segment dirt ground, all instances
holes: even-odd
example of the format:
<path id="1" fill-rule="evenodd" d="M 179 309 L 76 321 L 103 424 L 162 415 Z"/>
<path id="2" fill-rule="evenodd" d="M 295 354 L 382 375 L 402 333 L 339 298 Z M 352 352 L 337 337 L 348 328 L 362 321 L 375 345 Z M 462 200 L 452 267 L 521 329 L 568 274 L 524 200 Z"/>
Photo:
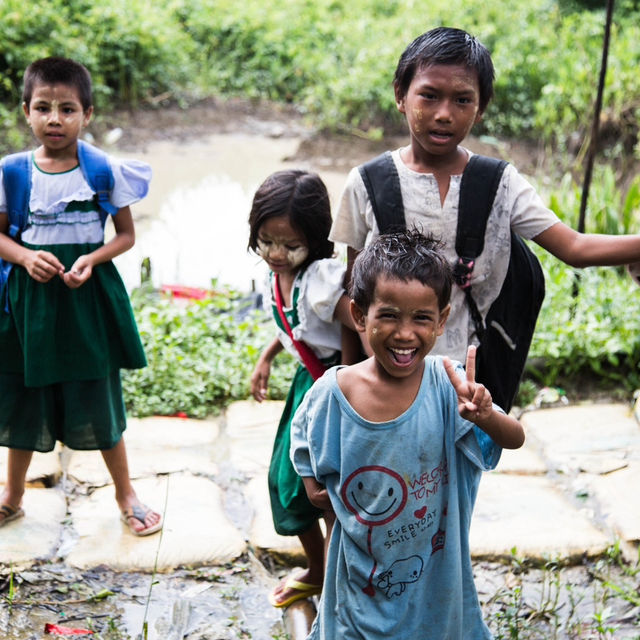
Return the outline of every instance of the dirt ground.
<path id="1" fill-rule="evenodd" d="M 152 140 L 188 140 L 215 133 L 252 132 L 274 137 L 289 136 L 302 138 L 297 154 L 291 160 L 297 159 L 319 164 L 328 169 L 347 170 L 381 152 L 406 144 L 407 138 L 400 122 L 396 132 L 379 140 L 373 140 L 357 134 L 328 134 L 314 130 L 301 114 L 292 106 L 235 99 L 220 100 L 212 98 L 184 109 L 175 106 L 151 108 L 134 111 L 119 111 L 116 119 L 110 116 L 96 116 L 89 129 L 96 137 L 98 141 L 117 126 L 124 132 L 117 145 L 123 149 L 134 151 Z M 545 157 L 542 147 L 530 142 L 486 140 L 471 135 L 466 142 L 474 152 L 500 156 L 510 160 L 524 173 L 534 173 L 544 165 Z"/>

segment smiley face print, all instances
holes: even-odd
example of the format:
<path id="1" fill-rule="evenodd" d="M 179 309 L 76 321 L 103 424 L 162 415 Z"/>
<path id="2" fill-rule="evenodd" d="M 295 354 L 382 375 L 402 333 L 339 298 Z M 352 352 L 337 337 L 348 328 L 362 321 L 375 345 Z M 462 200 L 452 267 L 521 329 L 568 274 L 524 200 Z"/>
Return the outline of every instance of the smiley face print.
<path id="1" fill-rule="evenodd" d="M 360 523 L 370 527 L 383 525 L 389 522 L 399 515 L 406 505 L 408 492 L 406 484 L 400 475 L 388 468 L 376 465 L 360 467 L 348 476 L 342 487 L 341 492 L 342 499 L 345 505 L 355 516 Z"/>

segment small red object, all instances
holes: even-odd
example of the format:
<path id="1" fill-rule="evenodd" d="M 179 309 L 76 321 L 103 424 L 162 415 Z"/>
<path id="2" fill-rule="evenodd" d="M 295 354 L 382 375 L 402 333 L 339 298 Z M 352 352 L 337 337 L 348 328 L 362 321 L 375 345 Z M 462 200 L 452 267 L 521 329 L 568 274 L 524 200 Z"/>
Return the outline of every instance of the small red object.
<path id="1" fill-rule="evenodd" d="M 161 286 L 162 292 L 176 298 L 202 300 L 212 296 L 212 291 L 203 288 L 166 284 Z"/>
<path id="2" fill-rule="evenodd" d="M 56 625 L 57 624 L 46 623 L 44 630 L 45 634 L 49 634 L 66 636 L 79 635 L 93 635 L 93 631 L 85 629 L 79 629 Z"/>

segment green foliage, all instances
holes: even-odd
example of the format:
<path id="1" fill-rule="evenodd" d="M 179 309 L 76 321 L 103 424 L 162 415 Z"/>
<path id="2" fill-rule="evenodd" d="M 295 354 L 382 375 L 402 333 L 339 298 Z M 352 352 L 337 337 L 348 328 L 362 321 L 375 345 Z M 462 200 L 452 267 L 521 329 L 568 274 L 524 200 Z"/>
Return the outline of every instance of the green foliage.
<path id="1" fill-rule="evenodd" d="M 294 103 L 318 125 L 338 130 L 362 130 L 377 136 L 381 128 L 397 130 L 403 122 L 396 109 L 391 83 L 399 55 L 408 43 L 425 30 L 438 25 L 460 26 L 478 36 L 491 50 L 496 69 L 496 95 L 479 130 L 495 135 L 524 135 L 565 145 L 570 138 L 582 143 L 589 130 L 604 29 L 604 3 L 592 10 L 547 0 L 524 3 L 470 3 L 459 0 L 433 0 L 427 4 L 412 0 L 290 0 L 287 4 L 270 0 L 163 0 L 116 0 L 106 3 L 83 0 L 36 0 L 27 4 L 18 0 L 0 2 L 0 105 L 0 120 L 13 127 L 15 120 L 7 117 L 19 105 L 22 74 L 26 65 L 39 56 L 54 54 L 73 56 L 87 65 L 93 74 L 98 112 L 170 97 L 180 101 L 212 95 L 235 95 Z M 612 36 L 603 117 L 608 142 L 623 141 L 623 151 L 630 154 L 637 143 L 637 118 L 640 105 L 640 77 L 636 71 L 640 50 L 640 27 L 636 0 L 618 3 Z M 4 144 L 9 148 L 25 138 L 13 136 Z"/>
<path id="2" fill-rule="evenodd" d="M 249 377 L 261 350 L 273 338 L 274 330 L 271 321 L 258 312 L 250 313 L 238 320 L 241 304 L 234 292 L 223 292 L 210 299 L 184 304 L 160 297 L 147 289 L 139 289 L 132 293 L 132 303 L 148 359 L 148 368 L 123 372 L 122 386 L 127 409 L 131 415 L 170 415 L 181 413 L 194 417 L 202 417 L 218 411 L 232 401 L 249 397 Z M 283 398 L 293 375 L 294 360 L 285 355 L 277 357 L 272 370 L 269 387 L 271 398 Z"/>
<path id="3" fill-rule="evenodd" d="M 114 0 L 108 3 L 94 2 L 87 0 L 38 0 L 26 4 L 18 0 L 4 0 L 0 5 L 0 37 L 2 44 L 0 61 L 0 120 L 11 128 L 10 138 L 0 142 L 3 151 L 26 146 L 28 138 L 26 131 L 14 128 L 22 114 L 19 109 L 24 68 L 35 59 L 51 55 L 72 57 L 85 64 L 92 73 L 94 85 L 94 101 L 100 112 L 114 110 L 122 105 L 133 106 L 158 94 L 187 91 L 195 71 L 191 58 L 191 39 L 177 28 L 169 5 L 148 0 Z"/>
<path id="4" fill-rule="evenodd" d="M 582 377 L 597 379 L 600 384 L 630 392 L 640 386 L 640 336 L 636 319 L 640 316 L 640 290 L 623 268 L 593 268 L 574 270 L 533 244 L 545 272 L 546 294 L 532 342 L 527 369 L 529 382 L 522 395 L 522 401 L 532 397 L 531 379 L 545 386 L 563 386 Z M 623 193 L 612 169 L 606 166 L 596 168 L 586 215 L 586 231 L 593 233 L 624 234 L 636 231 L 640 217 L 640 178 L 636 177 Z M 547 199 L 551 207 L 566 224 L 576 229 L 580 207 L 581 189 L 567 173 Z"/>
<path id="5" fill-rule="evenodd" d="M 630 391 L 640 386 L 640 336 L 637 323 L 640 313 L 640 291 L 629 277 L 611 268 L 591 268 L 580 271 L 580 276 L 548 254 L 539 253 L 545 273 L 547 291 L 530 350 L 528 373 L 545 385 L 555 386 L 564 380 L 586 374 L 592 374 L 605 381 L 613 382 Z"/>

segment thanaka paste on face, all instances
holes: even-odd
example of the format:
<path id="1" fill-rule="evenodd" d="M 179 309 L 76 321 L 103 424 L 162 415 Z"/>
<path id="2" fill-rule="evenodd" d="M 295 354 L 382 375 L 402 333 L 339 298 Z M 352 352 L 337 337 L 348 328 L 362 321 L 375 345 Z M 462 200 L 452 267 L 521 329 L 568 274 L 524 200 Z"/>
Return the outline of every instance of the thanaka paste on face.
<path id="1" fill-rule="evenodd" d="M 267 261 L 274 256 L 283 252 L 287 263 L 293 269 L 299 267 L 308 257 L 309 251 L 306 246 L 301 246 L 293 250 L 288 248 L 285 243 L 278 242 L 277 239 L 270 240 L 268 244 L 258 239 L 257 244 L 256 253 L 262 258 Z"/>

